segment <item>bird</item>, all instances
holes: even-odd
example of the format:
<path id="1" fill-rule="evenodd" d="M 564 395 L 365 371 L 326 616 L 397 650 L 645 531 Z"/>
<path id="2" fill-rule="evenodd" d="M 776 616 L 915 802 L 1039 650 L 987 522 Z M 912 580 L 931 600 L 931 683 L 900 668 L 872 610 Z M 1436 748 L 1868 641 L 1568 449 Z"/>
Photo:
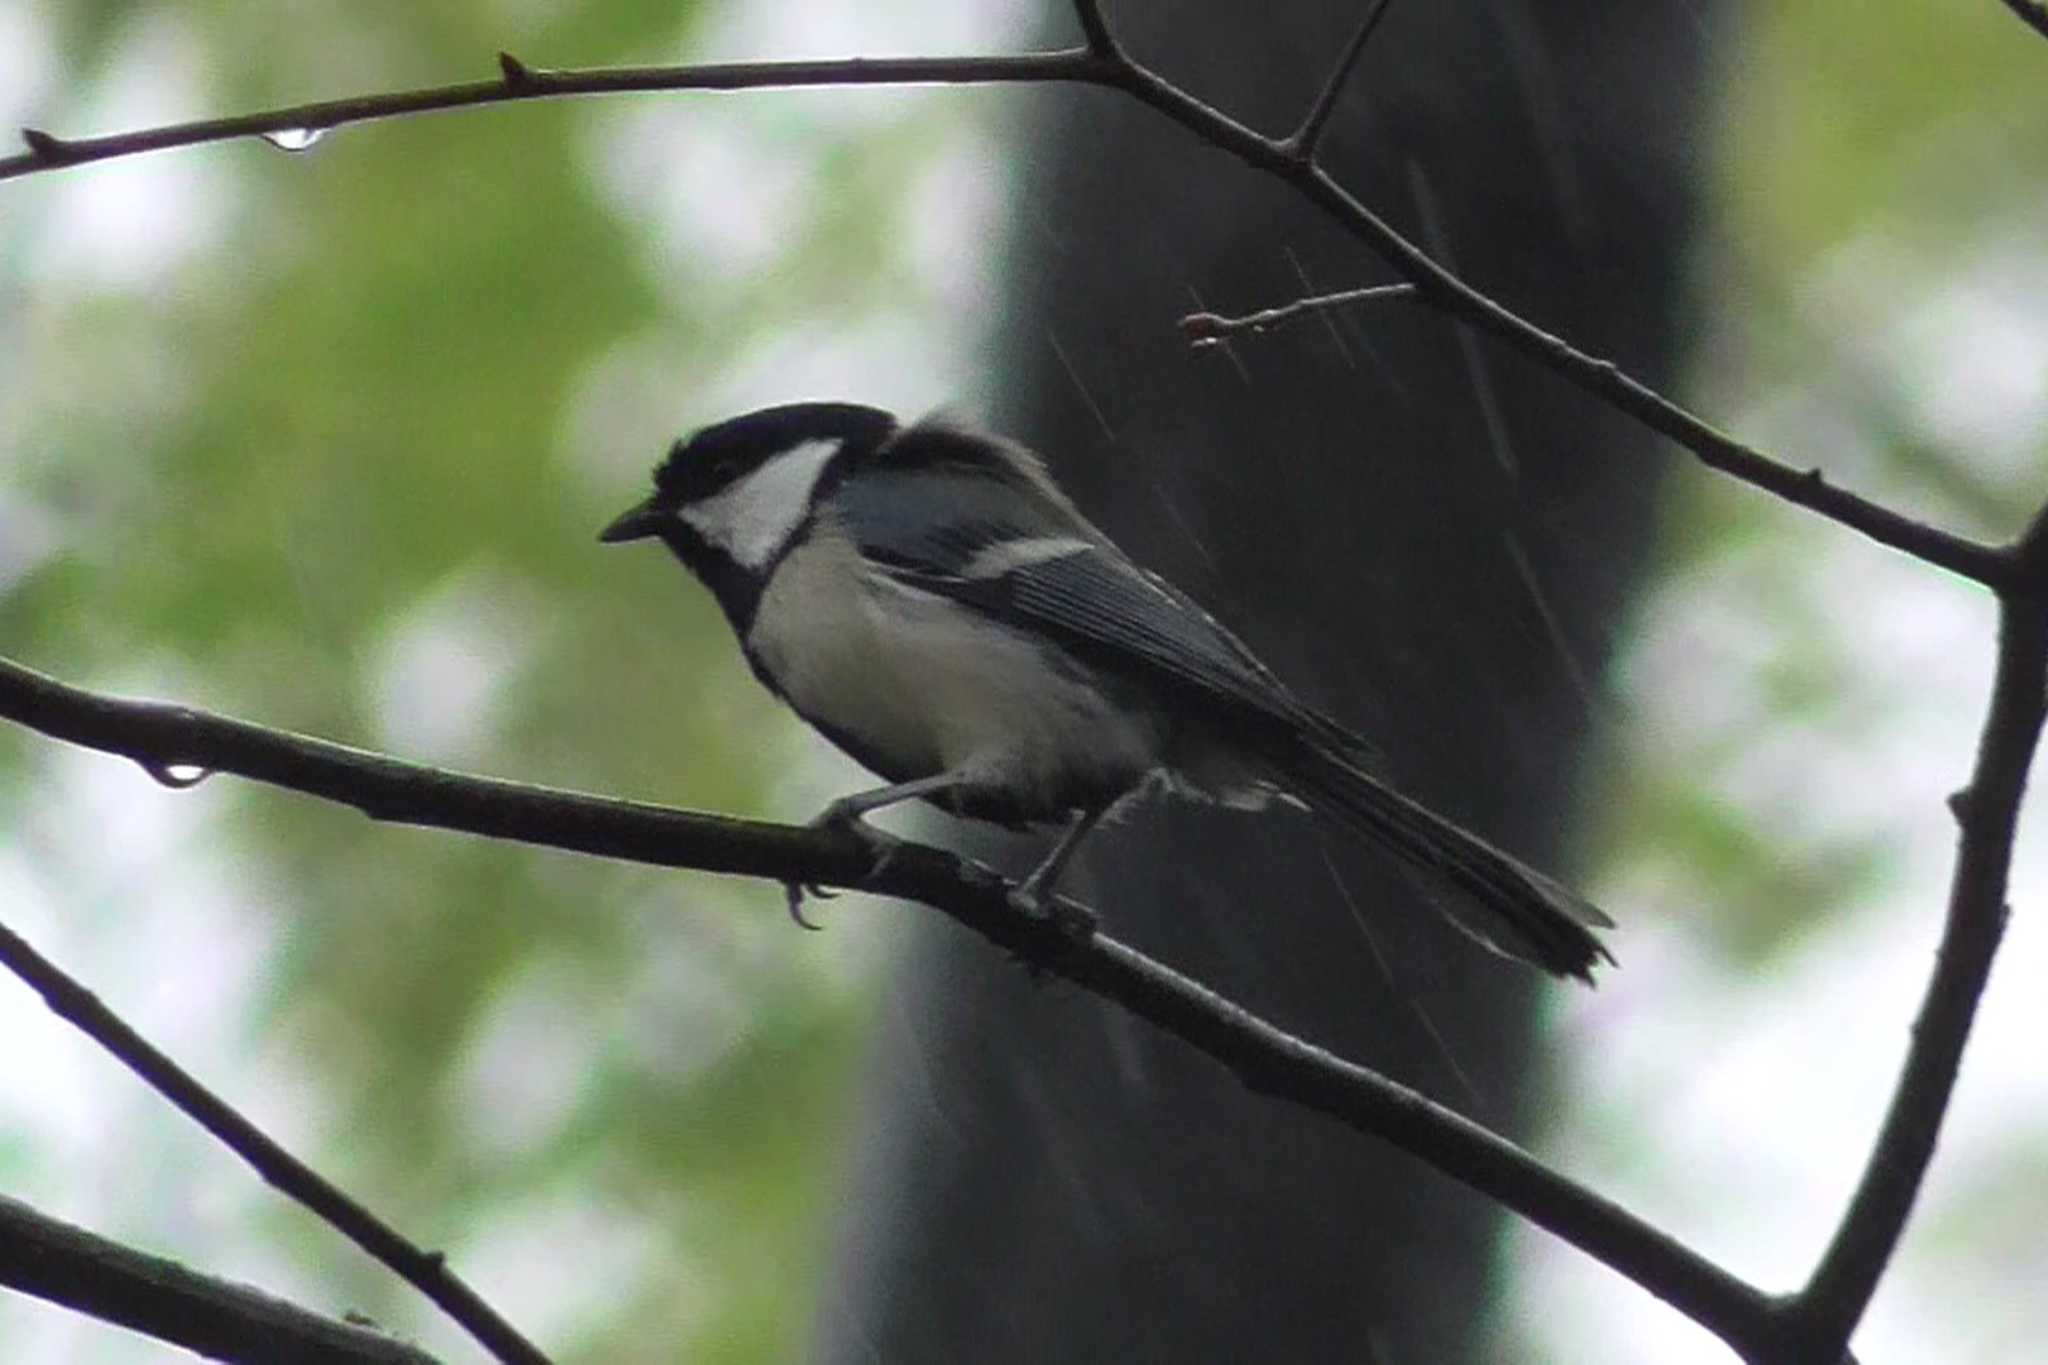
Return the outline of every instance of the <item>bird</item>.
<path id="1" fill-rule="evenodd" d="M 677 439 L 654 471 L 652 493 L 602 529 L 603 543 L 659 539 L 718 601 L 757 680 L 802 719 L 885 783 L 832 800 L 812 823 L 873 837 L 863 817 L 917 799 L 959 816 L 1017 828 L 1064 827 L 1046 855 L 1009 892 L 1018 908 L 1046 913 L 1076 852 L 1100 822 L 1151 790 L 1247 810 L 1278 801 L 1305 807 L 1420 873 L 1438 908 L 1478 943 L 1556 975 L 1586 980 L 1609 953 L 1595 932 L 1614 923 L 1589 901 L 1387 784 L 1369 742 L 1298 698 L 1247 646 L 1179 589 L 1134 562 L 1076 508 L 1034 451 L 945 409 L 905 425 L 884 409 L 845 401 L 804 401 L 751 410 Z"/>

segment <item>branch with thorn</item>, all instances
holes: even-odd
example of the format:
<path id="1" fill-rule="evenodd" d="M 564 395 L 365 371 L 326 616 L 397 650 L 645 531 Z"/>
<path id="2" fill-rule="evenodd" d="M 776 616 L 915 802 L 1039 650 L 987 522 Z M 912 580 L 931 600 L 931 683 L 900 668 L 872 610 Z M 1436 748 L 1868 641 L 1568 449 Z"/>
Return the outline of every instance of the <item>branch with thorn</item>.
<path id="1" fill-rule="evenodd" d="M 1406 283 L 1307 299 L 1237 319 L 1197 313 L 1181 323 L 1197 344 L 1367 297 L 1407 296 L 1505 344 L 1690 451 L 1710 468 L 1997 593 L 2002 613 L 1998 673 L 1967 800 L 1956 805 L 1962 831 L 1943 942 L 1888 1114 L 1842 1223 L 1803 1291 L 1771 1297 L 1488 1132 L 1373 1073 L 1312 1047 L 1106 936 L 1076 934 L 1016 914 L 993 872 L 939 850 L 905 843 L 878 868 L 868 847 L 823 831 L 764 825 L 446 773 L 185 708 L 111 698 L 69 687 L 14 664 L 0 664 L 0 714 L 59 738 L 126 756 L 172 786 L 190 785 L 196 770 L 231 772 L 362 810 L 371 816 L 663 865 L 866 889 L 928 904 L 1025 961 L 1112 1000 L 1226 1065 L 1251 1089 L 1300 1104 L 1405 1149 L 1614 1267 L 1721 1336 L 1754 1365 L 1840 1361 L 1896 1245 L 1923 1179 L 2003 926 L 2015 820 L 2039 734 L 2048 675 L 2048 554 L 2040 524 L 2009 546 L 1976 542 L 1834 485 L 1821 473 L 1747 446 L 1623 371 L 1508 309 L 1417 248 L 1317 164 L 1316 149 L 1387 5 L 1368 11 L 1294 132 L 1276 139 L 1255 132 L 1127 56 L 1093 0 L 1075 0 L 1085 47 L 1017 56 L 827 60 L 584 70 L 546 70 L 500 53 L 496 79 L 344 99 L 82 139 L 23 129 L 24 153 L 0 159 L 0 180 L 142 153 L 253 136 L 311 135 L 377 119 L 535 99 L 635 92 L 922 84 L 1084 84 L 1139 101 L 1201 141 L 1284 183 L 1389 265 Z M 2048 12 L 2035 0 L 2003 0 L 2021 19 L 2048 34 Z"/>
<path id="2" fill-rule="evenodd" d="M 458 831 L 631 861 L 868 891 L 928 905 L 1039 972 L 1063 978 L 1129 1011 L 1228 1067 L 1250 1091 L 1297 1104 L 1400 1148 L 1595 1256 L 1710 1324 L 1738 1324 L 1764 1310 L 1765 1296 L 1648 1224 L 1549 1168 L 1507 1140 L 1389 1079 L 1299 1039 L 1107 935 L 1075 933 L 1071 920 L 1026 915 L 1013 908 L 1004 879 L 978 863 L 926 845 L 890 840 L 891 855 L 877 864 L 870 843 L 832 830 L 764 824 L 443 771 L 182 706 L 117 698 L 73 687 L 12 662 L 0 660 L 0 715 L 59 739 L 120 756 L 152 772 L 183 767 L 241 776 L 357 809 L 377 820 Z"/>

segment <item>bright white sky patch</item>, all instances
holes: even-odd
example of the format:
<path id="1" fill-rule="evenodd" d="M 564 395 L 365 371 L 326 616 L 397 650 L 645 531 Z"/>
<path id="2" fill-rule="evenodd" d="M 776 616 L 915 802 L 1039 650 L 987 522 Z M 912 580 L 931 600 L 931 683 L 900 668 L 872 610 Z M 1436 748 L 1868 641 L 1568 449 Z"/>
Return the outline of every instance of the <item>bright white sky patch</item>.
<path id="1" fill-rule="evenodd" d="M 9 139 L 20 126 L 40 126 L 54 70 L 49 16 L 35 0 L 22 0 L 0 8 L 0 127 Z M 9 147 L 10 153 L 20 148 Z"/>
<path id="2" fill-rule="evenodd" d="M 817 194 L 817 163 L 828 148 L 829 134 L 820 127 L 779 127 L 748 105 L 687 95 L 662 103 L 620 104 L 592 121 L 589 158 L 601 189 L 621 216 L 634 224 L 653 253 L 653 276 L 679 309 L 704 309 L 763 272 L 797 241 Z"/>
<path id="3" fill-rule="evenodd" d="M 229 179 L 204 153 L 154 153 L 50 176 L 43 188 L 45 220 L 29 233 L 26 275 L 47 282 L 54 277 L 97 290 L 142 288 L 184 267 L 194 254 L 219 239 L 238 202 Z M 125 34 L 105 75 L 51 132 L 112 132 L 186 118 L 205 105 L 200 52 L 179 13 L 172 8 L 143 11 Z"/>
<path id="4" fill-rule="evenodd" d="M 934 3 L 930 0 L 867 0 L 863 3 L 819 3 L 815 0 L 726 0 L 691 38 L 694 60 L 754 60 L 772 58 L 914 55 L 941 55 L 1004 50 L 1030 36 L 1041 14 L 1034 0 L 979 0 L 978 4 Z"/>
<path id="5" fill-rule="evenodd" d="M 443 582 L 392 622 L 371 675 L 380 747 L 413 759 L 449 763 L 481 763 L 489 758 L 496 739 L 502 693 L 533 649 L 532 632 L 546 614 L 531 608 L 520 585 L 481 569 L 462 572 Z"/>
<path id="6" fill-rule="evenodd" d="M 986 247 L 1001 238 L 1011 177 L 999 146 L 985 134 L 967 131 L 927 164 L 911 186 L 902 217 L 905 230 L 899 247 L 905 265 L 931 294 L 940 313 L 971 325 L 1003 315 L 997 296 L 1000 279 L 990 268 Z M 976 338 L 984 349 L 994 337 Z"/>
<path id="7" fill-rule="evenodd" d="M 1600 1001 L 1567 1000 L 1571 1079 L 1546 1149 L 1568 1170 L 1768 1290 L 1791 1289 L 1809 1272 L 1840 1216 L 1891 1093 L 1940 931 L 1956 831 L 1943 799 L 1967 780 L 1987 697 L 1996 637 L 1987 596 L 1802 515 L 1772 512 L 1749 541 L 1697 559 L 1657 590 L 1617 671 L 1633 713 L 1632 762 L 1691 776 L 1770 839 L 1774 856 L 1793 864 L 1859 838 L 1879 846 L 1878 878 L 1845 905 L 1808 907 L 1815 923 L 1755 981 L 1728 980 L 1700 955 L 1716 909 L 1712 896 L 1654 850 L 1632 850 L 1594 897 L 1622 913 L 1621 970 L 1604 981 Z M 1815 359 L 1762 380 L 1771 387 L 1744 423 L 1766 448 L 1808 453 L 1844 483 L 1967 528 L 1972 507 L 1948 507 L 1940 478 L 1921 480 L 1890 445 L 1918 439 L 1992 494 L 2008 484 L 2036 498 L 2048 400 L 2048 274 L 2035 247 L 2048 206 L 2016 207 L 1971 247 L 1925 246 L 1871 232 L 1845 244 L 1797 285 L 1798 323 L 1813 334 Z M 1863 1360 L 2031 1360 L 2048 1331 L 2037 1175 L 2048 1140 L 2048 1071 L 2039 1064 L 2048 1003 L 2035 985 L 2048 971 L 2048 816 L 2035 801 L 2023 821 L 2011 897 L 2016 909 L 1919 1207 L 1856 1342 Z M 1517 1313 L 1583 1363 L 1726 1361 L 1727 1348 L 1615 1274 L 1525 1227 Z M 2027 1230 L 1998 1235 L 1997 1207 Z M 1799 704 L 1782 701 L 1789 668 Z"/>
<path id="8" fill-rule="evenodd" d="M 589 986 L 566 964 L 537 963 L 503 985 L 472 1035 L 455 1078 L 459 1097 L 454 1107 L 469 1145 L 483 1158 L 515 1158 L 528 1155 L 551 1138 L 573 1114 L 584 1083 L 597 1074 L 597 1055 L 617 1023 L 593 1013 Z"/>
<path id="9" fill-rule="evenodd" d="M 2003 243 L 1971 259 L 1966 273 L 1949 280 L 1910 312 L 1900 329 L 1900 377 L 1928 425 L 1942 443 L 1987 458 L 2008 475 L 2037 472 L 2044 452 L 2043 432 L 2048 425 L 2048 260 L 2041 255 L 2038 219 L 2034 220 L 2024 241 Z"/>
<path id="10" fill-rule="evenodd" d="M 645 1265 L 653 1260 L 674 1262 L 679 1241 L 650 1225 L 642 1210 L 623 1209 L 593 1194 L 587 1170 L 565 1179 L 549 1192 L 493 1209 L 485 1226 L 471 1233 L 452 1254 L 466 1280 L 494 1305 L 511 1306 L 520 1327 L 532 1338 L 546 1343 L 573 1340 L 577 1333 L 613 1324 L 620 1305 L 620 1286 L 643 1283 Z M 702 1273 L 670 1265 L 663 1285 L 671 1298 L 687 1301 L 708 1295 Z M 444 1348 L 451 1359 L 474 1353 L 473 1344 L 456 1337 L 436 1314 L 434 1333 L 457 1343 Z"/>
<path id="11" fill-rule="evenodd" d="M 977 360 L 962 349 L 953 333 L 917 314 L 874 312 L 850 324 L 793 324 L 741 353 L 702 393 L 704 420 L 798 398 L 848 398 L 886 408 L 906 421 L 950 399 L 969 378 L 966 372 Z"/>

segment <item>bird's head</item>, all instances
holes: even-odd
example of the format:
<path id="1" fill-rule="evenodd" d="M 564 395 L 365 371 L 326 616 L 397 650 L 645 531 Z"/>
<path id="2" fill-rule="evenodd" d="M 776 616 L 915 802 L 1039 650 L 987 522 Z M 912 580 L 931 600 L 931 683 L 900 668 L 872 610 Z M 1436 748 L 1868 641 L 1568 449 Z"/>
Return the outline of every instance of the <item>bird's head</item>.
<path id="1" fill-rule="evenodd" d="M 724 559 L 743 572 L 758 573 L 774 562 L 807 518 L 826 468 L 837 456 L 875 448 L 897 428 L 893 416 L 876 408 L 838 402 L 808 402 L 765 408 L 712 425 L 676 442 L 654 476 L 655 492 L 607 525 L 599 539 L 611 543 L 658 536 L 701 574 L 706 555 Z"/>

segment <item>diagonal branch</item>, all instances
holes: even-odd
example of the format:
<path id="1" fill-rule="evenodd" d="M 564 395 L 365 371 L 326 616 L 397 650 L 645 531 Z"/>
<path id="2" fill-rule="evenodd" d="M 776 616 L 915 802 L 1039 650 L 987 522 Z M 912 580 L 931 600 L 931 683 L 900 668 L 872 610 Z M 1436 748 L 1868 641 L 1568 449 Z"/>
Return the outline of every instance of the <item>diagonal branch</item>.
<path id="1" fill-rule="evenodd" d="M 879 865 L 861 839 L 827 830 L 768 825 L 446 772 L 177 705 L 120 699 L 73 687 L 0 659 L 0 714 L 54 737 L 131 759 L 156 775 L 182 768 L 229 772 L 357 808 L 375 819 L 461 831 L 646 863 L 862 889 L 927 904 L 1036 968 L 1076 983 L 1225 1064 L 1249 1090 L 1298 1103 L 1360 1132 L 1383 1139 L 1603 1261 L 1726 1338 L 1747 1339 L 1769 1322 L 1769 1301 L 1753 1288 L 1617 1205 L 1549 1168 L 1513 1144 L 1414 1091 L 1293 1036 L 1116 940 L 1014 911 L 1005 881 L 985 867 L 938 849 L 895 841 Z"/>
<path id="2" fill-rule="evenodd" d="M 1877 542 L 1996 589 L 2011 581 L 2009 557 L 2001 550 L 1934 527 L 1827 482 L 1820 469 L 1798 470 L 1730 437 L 1608 360 L 1587 354 L 1517 314 L 1448 271 L 1361 202 L 1320 167 L 1302 164 L 1281 143 L 1260 135 L 1146 70 L 1134 68 L 1119 86 L 1216 146 L 1289 184 L 1416 286 L 1421 301 L 1500 339 L 1577 386 L 1693 452 L 1707 466 L 1859 532 Z"/>
<path id="3" fill-rule="evenodd" d="M 88 990 L 5 926 L 0 924 L 0 962 L 38 992 L 52 1011 L 79 1029 L 255 1169 L 264 1180 L 326 1221 L 433 1301 L 505 1365 L 547 1365 L 546 1357 L 446 1266 L 445 1257 L 418 1248 L 302 1162 L 147 1041 Z"/>
<path id="4" fill-rule="evenodd" d="M 1323 89 L 1308 111 L 1299 127 L 1280 144 L 1287 152 L 1304 163 L 1312 162 L 1322 135 L 1344 89 L 1374 31 L 1393 0 L 1374 0 L 1372 6 L 1361 22 L 1332 71 Z"/>
<path id="5" fill-rule="evenodd" d="M 946 83 L 963 84 L 1070 82 L 1114 88 L 1148 105 L 1204 142 L 1286 182 L 1415 286 L 1421 301 L 1502 340 L 1568 381 L 1694 453 L 1706 466 L 1850 528 L 1882 544 L 1994 589 L 2010 584 L 2010 563 L 2001 550 L 1937 528 L 1829 483 L 1819 468 L 1796 469 L 1728 436 L 1607 359 L 1589 355 L 1510 310 L 1442 267 L 1282 139 L 1265 137 L 1131 60 L 1112 45 L 1023 56 L 814 60 L 586 70 L 541 70 L 501 54 L 499 80 L 363 96 L 91 138 L 68 139 L 24 128 L 27 153 L 0 159 L 0 180 L 159 149 L 276 134 L 298 147 L 334 127 L 415 113 L 553 97 L 632 92 Z M 1109 37 L 1092 0 L 1076 0 L 1092 45 Z"/>
<path id="6" fill-rule="evenodd" d="M 2043 36 L 2048 38 L 2048 4 L 2044 4 L 2042 0 L 2003 0 L 2004 5 L 2021 20 Z"/>
<path id="7" fill-rule="evenodd" d="M 1916 1020 L 1902 1075 L 1862 1176 L 1836 1234 L 1791 1312 L 1799 1335 L 1821 1352 L 1810 1358 L 1829 1359 L 1847 1344 L 1895 1250 L 1931 1159 L 1974 1019 L 2008 916 L 2007 895 L 2016 824 L 2028 774 L 2048 711 L 2048 608 L 2037 601 L 2007 599 L 2002 605 L 1998 666 L 1971 784 L 1951 800 L 1961 831 L 1946 923 L 1935 968 Z"/>
<path id="8" fill-rule="evenodd" d="M 207 1359 L 258 1365 L 287 1361 L 316 1365 L 436 1365 L 433 1356 L 366 1326 L 330 1319 L 245 1285 L 201 1274 L 171 1260 L 150 1255 L 46 1216 L 14 1200 L 0 1196 L 0 1283 L 204 1355 Z"/>

